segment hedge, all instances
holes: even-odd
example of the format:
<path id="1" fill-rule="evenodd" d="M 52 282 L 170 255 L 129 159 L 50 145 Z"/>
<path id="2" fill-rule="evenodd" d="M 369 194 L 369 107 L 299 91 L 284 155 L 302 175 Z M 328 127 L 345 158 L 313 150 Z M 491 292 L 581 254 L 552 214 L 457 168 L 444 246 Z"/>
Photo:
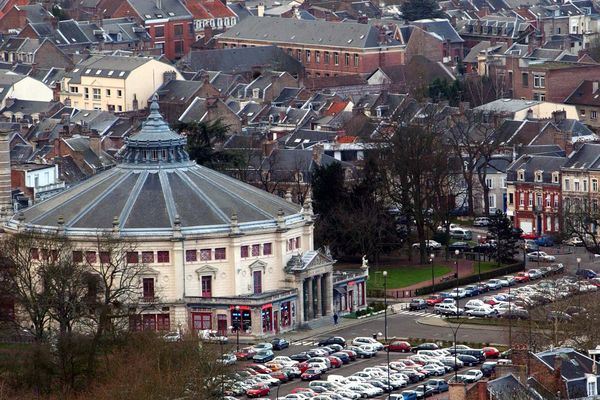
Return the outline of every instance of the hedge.
<path id="1" fill-rule="evenodd" d="M 456 287 L 475 283 L 479 281 L 479 274 L 475 274 L 470 276 L 458 279 L 453 279 L 440 283 L 438 283 L 433 286 L 428 286 L 421 288 L 415 290 L 415 295 L 420 296 L 425 295 L 439 291 L 456 288 Z M 496 269 L 481 274 L 481 280 L 488 280 L 500 276 L 524 270 L 524 266 L 522 262 L 519 262 L 508 266 Z"/>

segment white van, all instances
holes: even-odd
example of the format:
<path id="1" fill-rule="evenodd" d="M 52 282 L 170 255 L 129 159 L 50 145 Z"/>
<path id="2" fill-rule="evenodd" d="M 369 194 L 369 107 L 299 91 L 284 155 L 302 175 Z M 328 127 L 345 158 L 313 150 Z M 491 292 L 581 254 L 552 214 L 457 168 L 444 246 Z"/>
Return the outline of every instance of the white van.
<path id="1" fill-rule="evenodd" d="M 461 228 L 450 229 L 450 237 L 454 239 L 469 240 L 471 240 L 473 236 L 471 231 Z"/>
<path id="2" fill-rule="evenodd" d="M 438 314 L 445 315 L 455 315 L 459 314 L 459 315 L 463 313 L 463 309 L 459 308 L 458 309 L 456 305 L 450 304 L 438 304 L 434 306 L 434 312 Z"/>

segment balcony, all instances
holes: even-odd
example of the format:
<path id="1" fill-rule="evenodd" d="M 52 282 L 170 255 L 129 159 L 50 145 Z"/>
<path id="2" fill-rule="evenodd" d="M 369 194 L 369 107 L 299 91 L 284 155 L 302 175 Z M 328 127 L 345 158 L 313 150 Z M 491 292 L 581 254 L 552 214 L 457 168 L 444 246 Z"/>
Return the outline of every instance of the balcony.
<path id="1" fill-rule="evenodd" d="M 349 281 L 366 276 L 366 271 L 365 271 L 357 269 L 356 270 L 338 271 L 334 271 L 333 276 L 333 284 L 346 281 Z"/>
<path id="2" fill-rule="evenodd" d="M 193 305 L 210 306 L 222 305 L 226 306 L 247 305 L 251 307 L 254 306 L 260 306 L 266 303 L 272 303 L 299 295 L 298 294 L 296 289 L 282 289 L 279 290 L 264 292 L 256 294 L 250 293 L 238 296 L 210 297 L 210 298 L 199 296 L 185 296 L 184 301 L 188 303 L 193 303 Z"/>

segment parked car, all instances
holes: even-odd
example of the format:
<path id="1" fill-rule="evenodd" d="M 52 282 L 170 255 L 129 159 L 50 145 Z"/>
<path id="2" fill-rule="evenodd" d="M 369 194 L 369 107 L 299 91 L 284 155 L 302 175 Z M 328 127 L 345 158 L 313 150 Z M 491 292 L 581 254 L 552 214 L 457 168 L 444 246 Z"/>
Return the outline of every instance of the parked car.
<path id="1" fill-rule="evenodd" d="M 257 384 L 249 388 L 246 392 L 246 396 L 249 397 L 264 397 L 269 396 L 270 392 L 270 387 L 266 384 Z"/>
<path id="2" fill-rule="evenodd" d="M 572 320 L 572 316 L 564 312 L 558 311 L 551 311 L 547 313 L 547 320 L 552 321 L 565 322 L 569 322 Z"/>
<path id="3" fill-rule="evenodd" d="M 261 350 L 256 353 L 251 359 L 255 362 L 263 363 L 268 362 L 273 360 L 275 356 L 272 350 Z"/>
<path id="4" fill-rule="evenodd" d="M 236 363 L 237 359 L 235 355 L 233 354 L 224 354 L 216 360 L 218 362 L 224 365 L 233 365 Z"/>
<path id="5" fill-rule="evenodd" d="M 515 280 L 519 283 L 529 282 L 530 280 L 529 274 L 526 272 L 520 272 L 515 276 Z"/>
<path id="6" fill-rule="evenodd" d="M 567 245 L 572 246 L 580 247 L 584 245 L 584 242 L 578 236 L 574 236 L 564 241 L 563 243 Z"/>
<path id="7" fill-rule="evenodd" d="M 368 345 L 372 345 L 377 351 L 382 350 L 383 350 L 384 345 L 375 339 L 370 337 L 357 337 L 353 339 L 352 344 L 355 346 Z"/>
<path id="8" fill-rule="evenodd" d="M 347 346 L 346 345 L 346 341 L 343 337 L 339 336 L 332 336 L 325 339 L 320 340 L 318 343 L 319 346 L 328 346 L 332 344 L 336 344 L 340 345 L 343 347 Z"/>
<path id="9" fill-rule="evenodd" d="M 445 392 L 449 390 L 449 386 L 447 382 L 443 379 L 429 379 L 425 384 L 433 388 L 435 393 L 440 393 Z"/>
<path id="10" fill-rule="evenodd" d="M 525 232 L 521 234 L 521 238 L 527 240 L 535 240 L 537 237 L 538 236 L 536 232 L 531 232 L 525 233 Z"/>
<path id="11" fill-rule="evenodd" d="M 450 237 L 454 239 L 466 240 L 470 240 L 474 237 L 471 231 L 466 229 L 460 228 L 450 229 Z"/>
<path id="12" fill-rule="evenodd" d="M 465 354 L 457 354 L 457 358 L 461 361 L 462 361 L 464 365 L 471 366 L 472 366 L 476 365 L 480 363 L 480 360 L 476 357 L 471 355 Z"/>
<path id="13" fill-rule="evenodd" d="M 286 339 L 280 338 L 274 338 L 271 342 L 272 345 L 274 350 L 281 350 L 287 348 L 289 348 L 289 343 Z"/>
<path id="14" fill-rule="evenodd" d="M 525 245 L 525 250 L 529 252 L 534 251 L 538 251 L 539 249 L 539 245 L 532 239 L 527 239 L 524 241 Z"/>
<path id="15" fill-rule="evenodd" d="M 209 342 L 226 344 L 228 342 L 228 338 L 226 336 L 220 335 L 217 331 L 211 330 L 199 330 L 198 332 L 198 336 L 201 340 Z"/>
<path id="16" fill-rule="evenodd" d="M 484 283 L 489 287 L 490 290 L 497 290 L 501 288 L 502 288 L 502 283 L 497 279 L 491 279 Z"/>
<path id="17" fill-rule="evenodd" d="M 442 302 L 444 298 L 440 295 L 431 295 L 425 300 L 428 306 L 434 306 L 434 305 Z"/>
<path id="18" fill-rule="evenodd" d="M 487 358 L 498 358 L 500 354 L 499 350 L 497 348 L 487 346 L 489 347 L 483 347 L 482 350 Z"/>
<path id="19" fill-rule="evenodd" d="M 522 233 L 523 235 L 523 230 L 520 228 L 513 227 L 511 230 L 511 233 L 513 237 L 517 239 L 521 238 Z"/>
<path id="20" fill-rule="evenodd" d="M 387 347 L 386 346 L 387 351 L 394 352 L 410 352 L 412 347 L 410 343 L 406 341 L 391 341 Z"/>
<path id="21" fill-rule="evenodd" d="M 414 299 L 413 298 L 409 304 L 409 310 L 412 311 L 424 309 L 428 308 L 427 307 L 427 303 L 425 300 L 418 298 Z"/>
<path id="22" fill-rule="evenodd" d="M 594 271 L 590 269 L 580 269 L 576 271 L 576 275 L 582 278 L 587 279 L 591 279 L 596 278 L 598 274 Z"/>
<path id="23" fill-rule="evenodd" d="M 487 217 L 476 217 L 473 222 L 473 226 L 482 227 L 488 226 L 490 223 L 490 219 Z"/>
<path id="24" fill-rule="evenodd" d="M 527 271 L 531 280 L 535 280 L 540 278 L 543 276 L 541 271 L 537 269 L 530 269 Z"/>
<path id="25" fill-rule="evenodd" d="M 483 374 L 480 370 L 474 369 L 472 369 L 462 373 L 464 375 L 468 377 L 467 382 L 471 383 L 479 381 L 483 376 Z"/>
<path id="26" fill-rule="evenodd" d="M 476 253 L 487 254 L 492 253 L 496 251 L 496 247 L 493 243 L 487 242 L 483 243 L 480 243 L 475 246 L 471 249 L 471 251 Z"/>
<path id="27" fill-rule="evenodd" d="M 447 315 L 461 315 L 464 311 L 463 309 L 456 306 L 457 305 L 449 304 L 438 304 L 434 307 L 434 311 L 436 314 Z"/>
<path id="28" fill-rule="evenodd" d="M 309 381 L 321 379 L 322 371 L 319 369 L 310 368 L 305 371 L 305 372 L 301 374 L 301 379 L 304 381 Z"/>
<path id="29" fill-rule="evenodd" d="M 553 238 L 549 236 L 541 236 L 535 239 L 535 243 L 539 246 L 546 247 L 550 247 L 554 246 L 555 243 Z"/>
<path id="30" fill-rule="evenodd" d="M 451 253 L 455 253 L 455 250 L 459 250 L 461 252 L 467 252 L 471 251 L 471 247 L 468 243 L 460 241 L 456 242 L 449 245 L 448 248 Z"/>
<path id="31" fill-rule="evenodd" d="M 311 356 L 305 352 L 301 352 L 301 353 L 294 354 L 290 356 L 291 359 L 297 361 L 302 362 L 306 361 L 311 358 Z"/>
<path id="32" fill-rule="evenodd" d="M 250 359 L 256 354 L 256 350 L 253 347 L 249 346 L 250 347 L 245 347 L 240 349 L 239 351 L 236 351 L 232 354 L 236 354 L 235 355 L 238 360 L 246 360 Z"/>
<path id="33" fill-rule="evenodd" d="M 541 251 L 535 251 L 527 254 L 527 258 L 530 262 L 531 261 L 554 262 L 556 259 L 553 255 L 549 255 L 545 252 Z"/>
<path id="34" fill-rule="evenodd" d="M 411 351 L 415 353 L 420 350 L 438 350 L 439 348 L 439 346 L 437 344 L 433 343 L 421 343 L 421 344 L 414 346 L 411 349 Z"/>
<path id="35" fill-rule="evenodd" d="M 499 314 L 500 317 L 511 319 L 527 319 L 529 318 L 529 314 L 527 310 L 520 308 L 513 308 L 509 309 L 504 310 L 506 311 L 501 311 Z"/>
<path id="36" fill-rule="evenodd" d="M 173 332 L 169 332 L 163 336 L 163 340 L 167 342 L 177 342 L 182 340 L 182 338 L 180 332 L 176 331 L 171 331 Z"/>
<path id="37" fill-rule="evenodd" d="M 498 312 L 489 305 L 485 305 L 480 307 L 472 308 L 466 311 L 465 314 L 469 316 L 480 317 L 493 317 L 497 316 Z"/>
<path id="38" fill-rule="evenodd" d="M 264 343 L 259 343 L 253 346 L 256 351 L 269 350 L 273 350 L 273 346 L 271 343 L 263 342 Z"/>
<path id="39" fill-rule="evenodd" d="M 465 287 L 464 288 L 464 289 L 466 293 L 466 297 L 470 297 L 479 295 L 480 293 L 481 295 L 481 289 L 476 285 L 470 285 Z"/>
<path id="40" fill-rule="evenodd" d="M 443 247 L 442 246 L 439 242 L 432 240 L 426 240 L 425 243 L 425 247 L 429 250 L 436 249 L 440 249 Z M 412 246 L 413 249 L 418 249 L 421 247 L 421 243 L 413 243 Z"/>
<path id="41" fill-rule="evenodd" d="M 489 377 L 494 373 L 497 363 L 498 362 L 487 361 L 482 364 L 482 365 L 480 369 L 484 377 Z"/>

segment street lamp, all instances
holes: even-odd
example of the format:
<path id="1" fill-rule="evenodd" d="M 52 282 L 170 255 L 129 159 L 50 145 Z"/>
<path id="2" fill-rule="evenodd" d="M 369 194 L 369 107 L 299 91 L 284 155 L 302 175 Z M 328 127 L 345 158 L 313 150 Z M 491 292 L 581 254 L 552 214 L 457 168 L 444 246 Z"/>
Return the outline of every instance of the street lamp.
<path id="1" fill-rule="evenodd" d="M 477 247 L 478 251 L 477 250 L 478 256 L 478 283 L 481 284 L 481 252 L 480 254 L 481 248 L 481 235 L 477 235 L 477 239 L 478 239 L 477 243 Z"/>
<path id="2" fill-rule="evenodd" d="M 230 331 L 234 331 L 235 329 L 236 335 L 236 348 L 238 353 L 240 351 L 239 342 L 239 329 L 232 325 L 232 326 L 229 327 Z"/>
<path id="3" fill-rule="evenodd" d="M 384 280 L 384 343 L 388 346 L 386 355 L 387 363 L 387 385 L 390 386 L 390 355 L 388 339 L 388 330 L 387 313 L 388 309 L 387 302 L 387 279 L 388 273 L 386 269 L 382 272 Z M 392 391 L 387 392 L 390 393 Z M 388 398 L 389 400 L 389 394 Z"/>
<path id="4" fill-rule="evenodd" d="M 580 287 L 581 281 L 581 275 L 579 275 L 581 258 L 579 257 L 576 258 L 577 264 L 577 272 L 576 277 L 577 275 L 578 289 L 578 305 L 580 308 L 581 300 L 581 285 Z"/>
<path id="5" fill-rule="evenodd" d="M 456 307 L 455 311 L 457 322 L 459 318 L 459 305 L 458 284 L 459 280 L 458 265 L 458 257 L 461 252 L 457 249 L 455 251 L 456 261 L 455 259 L 456 273 L 456 286 L 455 290 L 456 298 Z M 454 339 L 454 355 L 455 361 L 454 365 L 455 377 L 455 382 L 457 382 L 458 369 L 457 364 L 456 334 L 455 332 Z M 458 332 L 458 329 L 455 331 Z"/>
<path id="6" fill-rule="evenodd" d="M 236 332 L 236 347 L 238 352 L 240 351 L 239 342 L 239 332 L 241 328 L 242 321 L 242 317 L 240 313 L 239 314 L 240 308 L 239 304 L 234 307 L 235 311 L 236 309 L 236 313 L 238 316 L 238 321 L 234 324 Z"/>
<path id="7" fill-rule="evenodd" d="M 432 290 L 434 290 L 435 284 L 434 270 L 434 266 L 433 261 L 434 263 L 435 254 L 433 253 L 430 254 L 430 258 L 429 260 L 431 264 L 432 280 Z"/>
<path id="8" fill-rule="evenodd" d="M 576 258 L 577 264 L 577 272 L 579 272 L 580 268 L 581 258 L 579 257 Z"/>

